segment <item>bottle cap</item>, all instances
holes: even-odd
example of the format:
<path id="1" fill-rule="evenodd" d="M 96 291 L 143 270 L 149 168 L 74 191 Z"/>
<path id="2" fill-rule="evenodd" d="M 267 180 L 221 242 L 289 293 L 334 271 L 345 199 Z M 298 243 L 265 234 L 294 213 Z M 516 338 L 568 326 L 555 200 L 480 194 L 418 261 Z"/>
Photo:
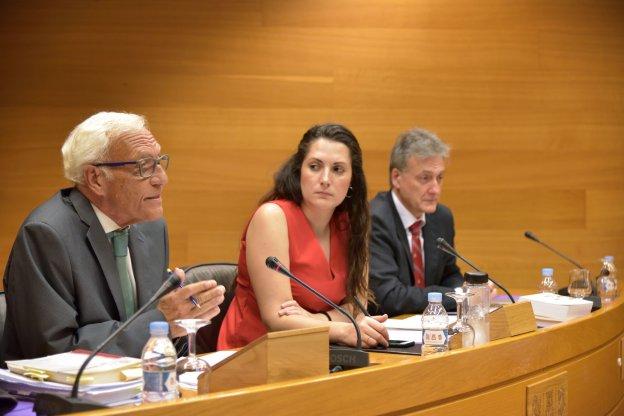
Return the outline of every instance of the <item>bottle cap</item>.
<path id="1" fill-rule="evenodd" d="M 488 275 L 487 273 L 481 272 L 471 271 L 473 272 L 465 272 L 464 275 L 467 284 L 473 284 L 471 285 L 482 284 L 487 284 L 488 280 L 489 280 Z"/>
<path id="2" fill-rule="evenodd" d="M 614 261 L 614 256 L 610 255 L 606 256 L 602 259 L 606 262 L 613 263 Z"/>
<path id="3" fill-rule="evenodd" d="M 554 272 L 553 268 L 542 268 L 541 272 L 542 274 L 542 276 L 546 276 L 551 277 L 553 276 L 553 272 Z"/>
<path id="4" fill-rule="evenodd" d="M 167 322 L 161 321 L 153 321 L 155 322 L 151 322 L 149 326 L 149 330 L 151 335 L 167 335 L 169 331 L 169 325 Z"/>
<path id="5" fill-rule="evenodd" d="M 429 292 L 428 295 L 428 301 L 431 302 L 438 302 L 438 303 L 442 301 L 442 293 L 438 292 Z"/>

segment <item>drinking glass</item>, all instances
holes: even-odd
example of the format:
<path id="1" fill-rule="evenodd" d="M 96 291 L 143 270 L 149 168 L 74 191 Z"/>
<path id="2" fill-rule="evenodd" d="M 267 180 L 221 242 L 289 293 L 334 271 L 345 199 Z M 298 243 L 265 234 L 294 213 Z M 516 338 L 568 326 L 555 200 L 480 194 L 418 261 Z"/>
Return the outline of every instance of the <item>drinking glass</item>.
<path id="1" fill-rule="evenodd" d="M 449 329 L 449 335 L 461 334 L 462 340 L 462 347 L 469 347 L 474 345 L 474 340 L 475 334 L 472 326 L 468 324 L 467 316 L 468 304 L 468 298 L 474 295 L 474 293 L 468 292 L 466 288 L 462 287 L 457 287 L 454 292 L 447 292 L 445 295 L 455 300 L 457 305 L 457 321 Z"/>
<path id="2" fill-rule="evenodd" d="M 185 329 L 187 333 L 188 357 L 180 369 L 182 372 L 195 371 L 206 371 L 210 366 L 203 360 L 196 357 L 196 334 L 199 329 L 209 324 L 210 320 L 196 319 L 179 319 L 174 321 L 175 324 Z"/>
<path id="3" fill-rule="evenodd" d="M 568 288 L 569 296 L 577 298 L 582 298 L 590 295 L 592 291 L 589 276 L 589 270 L 585 269 L 572 269 L 570 272 L 570 280 Z"/>

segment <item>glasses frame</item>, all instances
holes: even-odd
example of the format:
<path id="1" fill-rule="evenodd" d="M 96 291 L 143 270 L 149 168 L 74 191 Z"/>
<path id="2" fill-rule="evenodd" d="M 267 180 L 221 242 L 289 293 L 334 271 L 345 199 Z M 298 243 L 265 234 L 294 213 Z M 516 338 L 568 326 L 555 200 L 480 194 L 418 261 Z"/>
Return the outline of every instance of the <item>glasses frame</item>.
<path id="1" fill-rule="evenodd" d="M 139 171 L 139 176 L 146 179 L 151 177 L 155 174 L 157 166 L 161 166 L 165 172 L 166 171 L 170 162 L 170 158 L 168 154 L 164 154 L 156 158 L 152 157 L 141 158 L 137 160 L 131 161 L 124 161 L 106 162 L 96 163 L 92 166 L 101 167 L 120 167 L 133 164 L 137 166 Z M 153 170 L 148 174 L 143 170 L 142 163 L 149 160 L 154 161 Z M 164 164 L 160 163 L 165 160 Z"/>

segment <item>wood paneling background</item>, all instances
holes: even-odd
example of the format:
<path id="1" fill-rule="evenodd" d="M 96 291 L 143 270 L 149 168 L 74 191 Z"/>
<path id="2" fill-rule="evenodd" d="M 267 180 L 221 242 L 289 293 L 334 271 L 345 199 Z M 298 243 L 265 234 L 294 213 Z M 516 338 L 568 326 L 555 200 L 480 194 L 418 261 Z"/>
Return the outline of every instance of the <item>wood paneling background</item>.
<path id="1" fill-rule="evenodd" d="M 170 226 L 172 264 L 237 259 L 240 234 L 256 203 L 272 182 L 272 173 L 294 149 L 303 132 L 313 123 L 328 121 L 344 122 L 355 132 L 364 150 L 370 195 L 387 188 L 387 156 L 397 133 L 415 125 L 435 131 L 453 147 L 442 200 L 455 211 L 458 249 L 508 286 L 531 288 L 538 284 L 540 267 L 554 265 L 558 282 L 566 285 L 568 265 L 521 236 L 527 228 L 597 272 L 601 255 L 612 254 L 624 270 L 624 24 L 624 3 L 617 1 L 394 0 L 356 1 L 43 1 L 0 3 L 0 263 L 5 264 L 18 226 L 31 209 L 66 184 L 61 171 L 60 146 L 73 126 L 98 110 L 120 110 L 144 114 L 172 162 L 165 197 L 165 214 Z"/>

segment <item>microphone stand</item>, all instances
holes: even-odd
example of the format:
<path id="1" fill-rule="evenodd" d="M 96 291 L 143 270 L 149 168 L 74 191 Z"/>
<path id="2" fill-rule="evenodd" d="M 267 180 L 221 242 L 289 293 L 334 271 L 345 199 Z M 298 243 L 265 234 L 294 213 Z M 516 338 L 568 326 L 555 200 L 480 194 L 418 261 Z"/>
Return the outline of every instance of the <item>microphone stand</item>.
<path id="1" fill-rule="evenodd" d="M 577 262 L 547 244 L 538 239 L 537 236 L 530 231 L 525 231 L 524 236 L 529 239 L 545 247 L 560 257 L 566 260 L 580 269 L 584 269 L 584 267 Z"/>
<path id="2" fill-rule="evenodd" d="M 265 262 L 266 266 L 270 269 L 282 274 L 293 280 L 345 316 L 351 322 L 355 329 L 357 341 L 356 339 L 356 349 L 340 346 L 330 346 L 330 364 L 333 366 L 341 366 L 344 368 L 357 368 L 369 366 L 369 356 L 368 352 L 362 350 L 361 332 L 357 324 L 352 316 L 348 312 L 321 293 L 294 275 L 275 257 L 268 257 Z"/>
<path id="3" fill-rule="evenodd" d="M 458 258 L 464 262 L 468 265 L 473 269 L 478 272 L 485 273 L 467 259 L 462 256 L 451 246 L 441 237 L 436 240 L 437 244 L 437 248 L 446 253 Z M 501 285 L 488 275 L 488 279 L 498 287 L 505 292 L 508 297 L 512 303 L 516 303 L 513 297 L 509 291 Z"/>
<path id="4" fill-rule="evenodd" d="M 529 239 L 543 246 L 551 251 L 557 255 L 575 266 L 580 269 L 586 269 L 582 265 L 555 249 L 549 245 L 541 241 L 535 234 L 530 231 L 525 231 L 524 236 Z M 593 302 L 592 312 L 593 311 L 601 308 L 602 304 L 599 296 L 595 295 L 596 291 L 594 284 L 590 282 L 592 289 L 592 294 L 583 298 L 590 301 Z M 559 295 L 569 296 L 568 288 L 564 287 L 558 290 Z"/>
<path id="5" fill-rule="evenodd" d="M 164 295 L 177 287 L 180 283 L 180 279 L 175 274 L 171 273 L 169 277 L 165 282 L 147 303 L 146 303 L 124 322 L 95 349 L 87 358 L 83 363 L 77 373 L 72 389 L 71 396 L 68 398 L 49 393 L 42 393 L 38 394 L 35 402 L 34 409 L 37 413 L 49 416 L 106 408 L 106 406 L 86 400 L 78 398 L 79 385 L 81 376 L 88 365 L 95 356 L 123 331 L 126 327 Z"/>

